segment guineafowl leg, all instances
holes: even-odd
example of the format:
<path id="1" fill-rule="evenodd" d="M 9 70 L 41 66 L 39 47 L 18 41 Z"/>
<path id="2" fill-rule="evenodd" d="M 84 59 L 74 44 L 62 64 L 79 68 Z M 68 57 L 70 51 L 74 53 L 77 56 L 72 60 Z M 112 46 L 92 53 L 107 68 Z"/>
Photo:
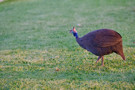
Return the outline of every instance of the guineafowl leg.
<path id="1" fill-rule="evenodd" d="M 102 56 L 99 56 L 96 62 L 97 64 L 98 62 Z"/>
<path id="2" fill-rule="evenodd" d="M 104 66 L 104 56 L 102 56 L 102 66 Z"/>

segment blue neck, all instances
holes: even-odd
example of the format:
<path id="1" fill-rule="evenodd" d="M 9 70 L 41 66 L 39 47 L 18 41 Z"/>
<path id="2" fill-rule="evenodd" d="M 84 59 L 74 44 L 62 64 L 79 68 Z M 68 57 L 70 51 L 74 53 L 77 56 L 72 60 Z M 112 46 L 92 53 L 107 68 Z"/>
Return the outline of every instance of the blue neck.
<path id="1" fill-rule="evenodd" d="M 78 33 L 73 33 L 74 37 L 78 38 Z"/>

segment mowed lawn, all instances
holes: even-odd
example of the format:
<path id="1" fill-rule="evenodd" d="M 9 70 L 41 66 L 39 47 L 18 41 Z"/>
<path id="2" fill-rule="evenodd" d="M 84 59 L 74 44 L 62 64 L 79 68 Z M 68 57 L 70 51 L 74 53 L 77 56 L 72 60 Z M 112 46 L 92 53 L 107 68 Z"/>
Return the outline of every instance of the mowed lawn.
<path id="1" fill-rule="evenodd" d="M 130 90 L 135 89 L 135 0 L 6 0 L 0 3 L 0 89 L 2 90 L 29 89 L 64 90 L 75 90 L 100 89 L 102 90 L 119 89 L 123 90 L 124 89 Z M 114 53 L 106 56 L 104 62 L 105 66 L 103 67 L 101 66 L 101 62 L 95 65 L 97 57 L 91 53 L 81 48 L 77 43 L 73 35 L 68 32 L 74 25 L 77 30 L 80 37 L 91 31 L 103 28 L 107 28 L 115 30 L 121 34 L 123 38 L 123 44 L 124 52 L 126 57 L 126 61 L 122 60 L 120 56 Z M 59 67 L 59 71 L 55 70 Z"/>

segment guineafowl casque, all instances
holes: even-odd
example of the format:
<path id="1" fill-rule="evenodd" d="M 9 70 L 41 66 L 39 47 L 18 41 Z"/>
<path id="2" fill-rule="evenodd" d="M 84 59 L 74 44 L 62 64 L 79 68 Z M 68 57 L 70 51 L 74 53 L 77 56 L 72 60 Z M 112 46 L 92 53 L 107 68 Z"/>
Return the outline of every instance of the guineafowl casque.
<path id="1" fill-rule="evenodd" d="M 101 58 L 102 60 L 102 66 L 104 66 L 104 55 L 106 55 L 110 54 L 114 52 L 122 57 L 123 60 L 125 60 L 125 57 L 123 51 L 122 39 L 121 35 L 117 32 L 113 30 L 107 29 L 101 29 L 90 32 L 82 37 L 81 38 L 79 37 L 77 32 L 74 26 L 72 30 L 69 31 L 71 32 L 76 39 L 77 43 L 83 48 L 92 53 L 98 56 L 98 60 L 97 58 L 96 64 Z"/>

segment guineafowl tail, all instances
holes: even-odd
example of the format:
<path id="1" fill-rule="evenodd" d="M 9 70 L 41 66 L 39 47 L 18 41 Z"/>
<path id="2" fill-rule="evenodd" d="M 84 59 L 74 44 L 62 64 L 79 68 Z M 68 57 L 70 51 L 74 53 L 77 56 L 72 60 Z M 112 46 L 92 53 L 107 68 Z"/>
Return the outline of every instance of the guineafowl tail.
<path id="1" fill-rule="evenodd" d="M 121 56 L 123 60 L 125 60 L 125 56 L 123 52 L 123 48 L 122 41 L 120 42 L 115 46 L 113 47 L 113 51 Z"/>
<path id="2" fill-rule="evenodd" d="M 124 53 L 120 54 L 120 56 L 121 56 L 123 60 L 125 60 L 125 56 Z"/>
<path id="3" fill-rule="evenodd" d="M 125 60 L 125 56 L 123 52 L 123 48 L 122 47 L 118 47 L 120 48 L 118 52 L 118 54 L 123 58 L 121 59 Z"/>

